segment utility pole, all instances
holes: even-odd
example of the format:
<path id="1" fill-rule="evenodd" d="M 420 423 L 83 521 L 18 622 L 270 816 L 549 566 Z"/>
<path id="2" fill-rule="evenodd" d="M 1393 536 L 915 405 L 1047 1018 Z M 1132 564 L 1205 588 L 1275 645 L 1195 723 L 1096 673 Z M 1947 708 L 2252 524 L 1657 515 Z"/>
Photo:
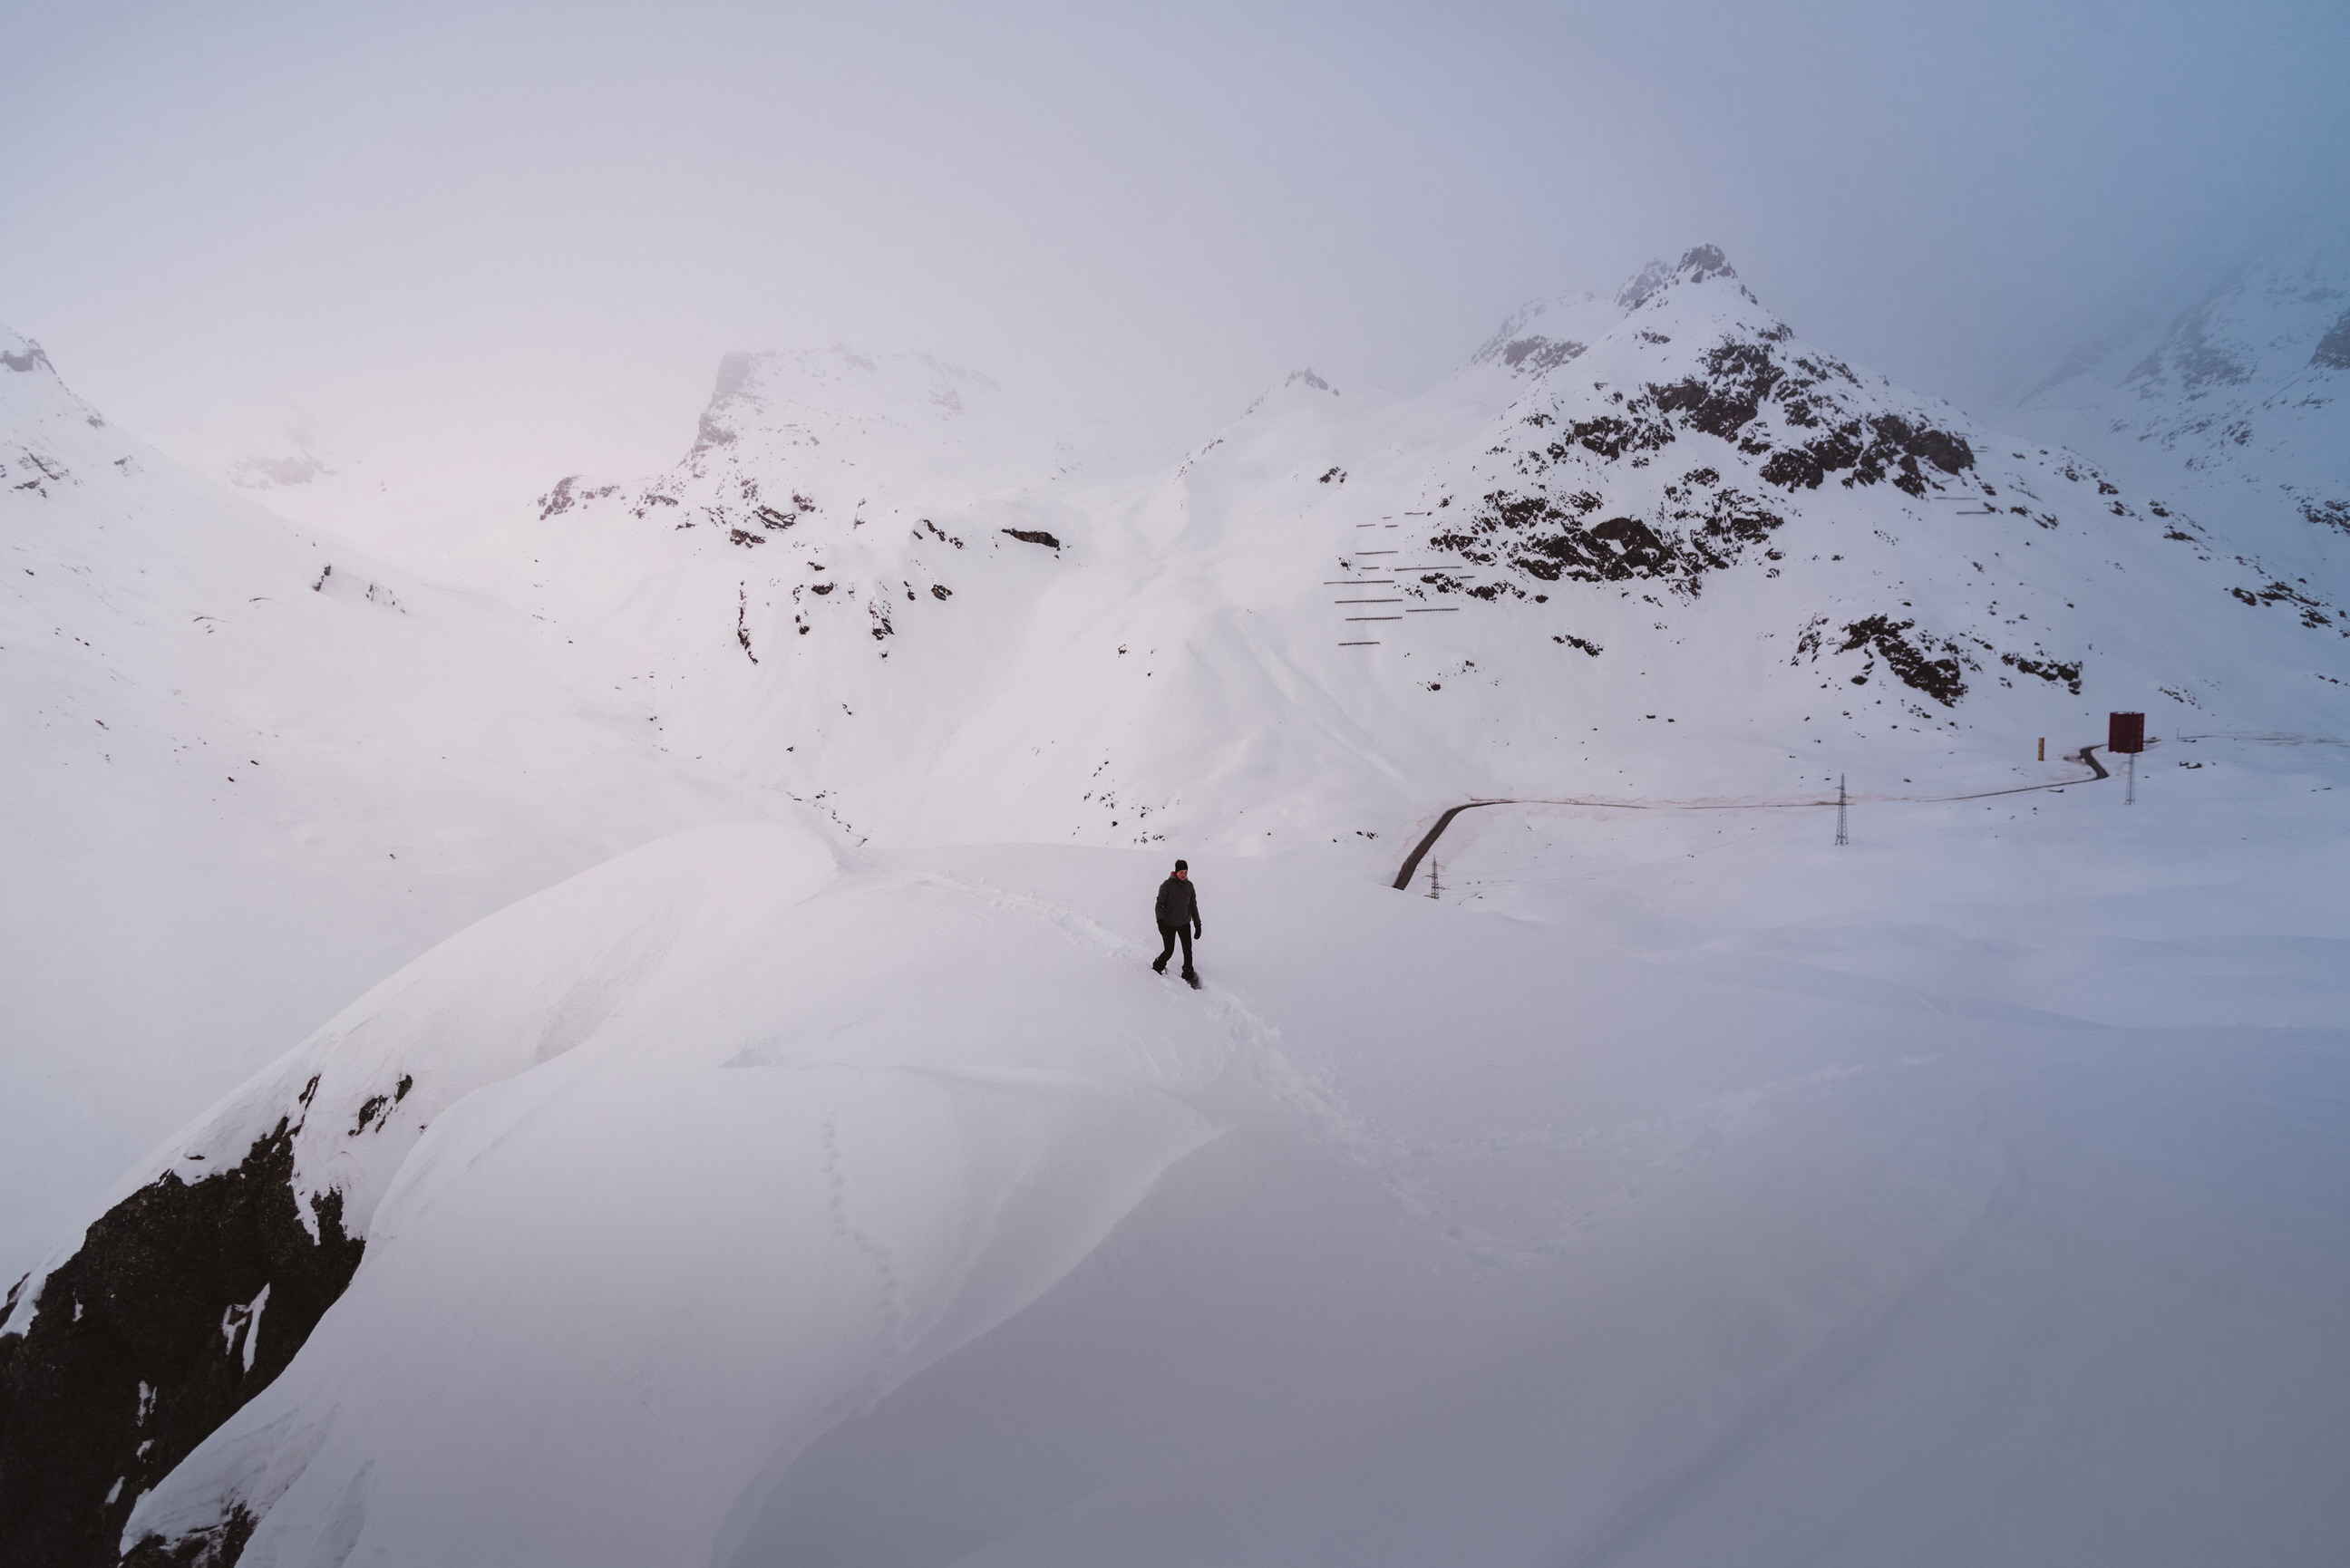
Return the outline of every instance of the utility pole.
<path id="1" fill-rule="evenodd" d="M 2137 752 L 2126 753 L 2126 805 L 2135 805 L 2135 767 Z"/>
<path id="2" fill-rule="evenodd" d="M 1430 864 L 1430 890 L 1427 896 L 1432 900 L 1440 900 L 1440 888 L 1439 877 L 1438 863 L 1431 857 Z"/>
<path id="3" fill-rule="evenodd" d="M 1846 846 L 1849 843 L 1847 826 L 1847 799 L 1844 775 L 1839 775 L 1838 812 L 1835 844 L 1838 846 Z"/>

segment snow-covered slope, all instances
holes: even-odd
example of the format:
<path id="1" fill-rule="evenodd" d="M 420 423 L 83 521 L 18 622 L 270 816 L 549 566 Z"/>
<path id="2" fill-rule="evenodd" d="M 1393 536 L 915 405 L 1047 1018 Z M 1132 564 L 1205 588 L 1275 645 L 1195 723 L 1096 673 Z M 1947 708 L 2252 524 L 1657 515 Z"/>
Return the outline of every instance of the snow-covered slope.
<path id="1" fill-rule="evenodd" d="M 642 707 L 660 747 L 829 810 L 860 834 L 911 815 L 899 801 L 941 788 L 932 767 L 944 737 L 1020 665 L 1039 597 L 1069 569 L 1061 545 L 1076 516 L 1048 485 L 1066 462 L 983 377 L 922 356 L 870 357 L 842 348 L 813 353 L 728 356 L 693 448 L 674 470 L 644 482 L 565 478 L 540 500 L 536 515 L 482 548 L 484 566 L 567 638 L 567 668 L 577 683 Z"/>
<path id="2" fill-rule="evenodd" d="M 2009 416 L 2015 427 L 2071 446 L 2144 484 L 2280 566 L 2340 592 L 2350 580 L 2350 237 L 2308 231 L 2272 245 L 2205 298 L 2167 324 L 2074 354 Z"/>
<path id="3" fill-rule="evenodd" d="M 973 470 L 943 371 L 834 355 L 729 360 L 698 446 L 675 472 L 639 485 L 566 481 L 504 548 L 528 552 L 537 609 L 601 651 L 604 686 L 658 693 L 665 744 L 813 802 L 881 841 L 1207 842 L 1274 849 L 1394 830 L 1441 800 L 1567 793 L 1785 794 L 1849 773 L 1875 782 L 2095 740 L 2109 708 L 2258 729 L 2329 729 L 2339 722 L 2350 628 L 2327 591 L 2203 521 L 2057 450 L 2008 439 L 1810 347 L 1752 297 L 1717 250 L 1647 269 L 1611 299 L 1569 297 L 1521 311 L 1452 378 L 1419 398 L 1367 400 L 1299 371 L 1171 471 L 1138 484 L 1041 473 L 1042 458 Z M 850 408 L 901 410 L 820 421 L 805 410 L 839 385 Z"/>
<path id="4" fill-rule="evenodd" d="M 1824 815 L 1642 817 L 1652 841 L 1596 888 L 1518 888 L 1508 918 L 1395 894 L 1312 856 L 1202 859 L 1204 995 L 1147 972 L 1151 853 L 1019 846 L 868 857 L 840 849 L 821 822 L 699 832 L 648 847 L 487 920 L 379 986 L 123 1183 L 125 1201 L 7 1322 L 44 1366 L 81 1334 L 84 1377 L 50 1479 L 83 1490 L 139 1563 L 889 1563 L 1686 1562 L 2187 1563 L 2230 1554 L 2314 1563 L 2346 1522 L 2324 1457 L 2350 1439 L 2337 1314 L 2345 1277 L 2342 936 L 2302 938 L 2344 867 L 2319 788 L 2349 784 L 2337 755 L 2203 746 L 2125 812 L 2116 786 L 1862 815 L 1853 849 L 1831 848 Z M 1467 865 L 1492 875 L 1527 826 L 1592 860 L 1596 822 L 1498 822 Z M 2223 868 L 2175 846 L 2217 815 L 2259 841 Z M 160 1240 L 201 1219 L 222 1251 L 202 1272 Z M 235 1410 L 198 1443 L 190 1413 Z M 319 1279 L 349 1282 L 321 1316 Z"/>
<path id="5" fill-rule="evenodd" d="M 642 711 L 580 696 L 547 673 L 549 631 L 487 597 L 437 588 L 265 512 L 126 436 L 65 388 L 37 346 L 0 333 L 0 793 L 6 890 L 0 905 L 0 1266 L 12 1280 L 129 1160 L 368 984 L 449 933 L 559 877 L 689 824 L 768 810 L 750 791 L 704 782 L 646 748 Z"/>

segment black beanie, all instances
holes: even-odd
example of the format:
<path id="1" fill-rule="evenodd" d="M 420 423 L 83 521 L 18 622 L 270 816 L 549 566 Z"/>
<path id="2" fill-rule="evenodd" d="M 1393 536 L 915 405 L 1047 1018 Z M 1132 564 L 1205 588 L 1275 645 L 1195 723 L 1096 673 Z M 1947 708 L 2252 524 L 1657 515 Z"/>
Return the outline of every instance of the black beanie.
<path id="1" fill-rule="evenodd" d="M 1180 871 L 1188 870 L 1188 861 L 1179 858 L 1175 863 L 1174 868 Z"/>

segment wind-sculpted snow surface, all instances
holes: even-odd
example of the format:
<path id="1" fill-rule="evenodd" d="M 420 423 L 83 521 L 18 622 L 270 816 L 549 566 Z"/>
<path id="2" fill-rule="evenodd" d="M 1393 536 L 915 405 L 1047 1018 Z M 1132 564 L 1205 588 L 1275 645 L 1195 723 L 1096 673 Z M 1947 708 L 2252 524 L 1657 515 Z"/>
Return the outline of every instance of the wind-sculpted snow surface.
<path id="1" fill-rule="evenodd" d="M 132 1562 L 1068 1565 L 1129 1561 L 1319 1563 L 2051 1561 L 2112 1568 L 2248 1558 L 2319 1563 L 2349 1521 L 2327 1459 L 2350 1439 L 2350 1367 L 2340 1345 L 2350 1090 L 2339 938 L 2319 929 L 2341 845 L 2321 833 L 2342 752 L 2216 742 L 2157 748 L 2134 812 L 2106 784 L 2009 801 L 1870 805 L 1844 850 L 1822 814 L 1489 814 L 1453 853 L 1469 905 L 1396 896 L 1325 857 L 1201 858 L 1204 993 L 1144 967 L 1154 854 L 1008 846 L 861 857 L 811 827 L 714 828 L 652 846 L 487 920 L 382 985 L 194 1129 L 145 1180 L 295 1117 L 293 1190 L 338 1203 L 366 1256 L 287 1365 L 263 1313 L 258 1353 L 285 1369 L 151 1490 L 117 1494 Z M 2157 852 L 2217 814 L 2253 842 L 2225 870 Z"/>
<path id="2" fill-rule="evenodd" d="M 110 1410 L 111 1469 L 82 1468 L 80 1510 L 124 1533 L 134 1562 L 208 1542 L 251 1563 L 340 1561 L 372 1540 L 401 1560 L 670 1562 L 764 1465 L 1035 1298 L 1218 1124 L 1197 1104 L 1235 1054 L 1230 1030 L 1168 994 L 1143 1010 L 1107 1004 L 1105 989 L 1130 990 L 1140 950 L 1091 925 L 920 871 L 846 866 L 814 827 L 707 829 L 641 850 L 482 923 L 378 987 L 181 1139 L 128 1199 L 222 1168 L 272 1127 L 290 1142 L 290 1199 L 368 1251 L 349 1292 L 308 1342 L 274 1343 L 275 1318 L 255 1326 L 274 1374 L 298 1344 L 303 1355 L 186 1460 L 143 1447 L 178 1414 L 162 1370 L 56 1394 Z M 72 1294 L 68 1283 L 109 1263 L 78 1255 L 46 1265 L 8 1324 L 28 1361 L 95 1314 L 111 1323 L 130 1303 Z M 57 1433 L 58 1411 L 20 1403 L 11 1418 Z M 55 1487 L 16 1522 L 27 1529 L 66 1504 Z M 165 1224 L 146 1246 L 186 1246 Z"/>

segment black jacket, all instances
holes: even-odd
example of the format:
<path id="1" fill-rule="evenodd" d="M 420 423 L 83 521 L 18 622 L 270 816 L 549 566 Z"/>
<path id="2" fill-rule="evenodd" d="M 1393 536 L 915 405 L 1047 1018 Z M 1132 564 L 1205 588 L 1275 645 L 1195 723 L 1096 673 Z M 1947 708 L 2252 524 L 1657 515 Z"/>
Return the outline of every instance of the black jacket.
<path id="1" fill-rule="evenodd" d="M 1170 876 L 1159 888 L 1156 904 L 1156 920 L 1161 929 L 1179 929 L 1187 924 L 1191 927 L 1195 938 L 1203 935 L 1199 916 L 1196 889 L 1190 880 Z"/>

